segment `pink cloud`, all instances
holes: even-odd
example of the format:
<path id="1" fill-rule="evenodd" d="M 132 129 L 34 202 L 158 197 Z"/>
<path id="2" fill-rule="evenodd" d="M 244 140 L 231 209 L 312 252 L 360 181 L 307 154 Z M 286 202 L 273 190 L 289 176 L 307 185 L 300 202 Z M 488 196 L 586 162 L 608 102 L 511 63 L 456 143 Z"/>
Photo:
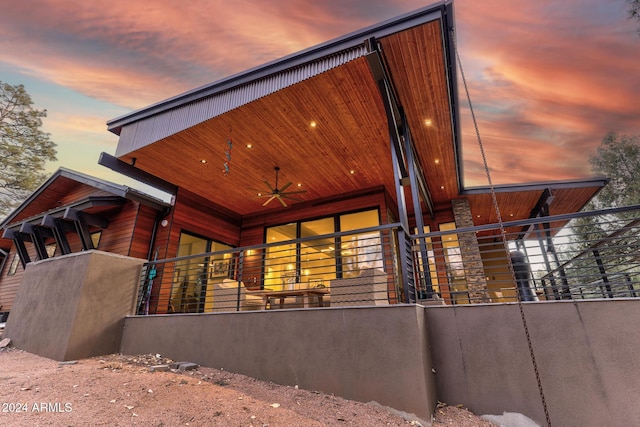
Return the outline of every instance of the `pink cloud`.
<path id="1" fill-rule="evenodd" d="M 458 35 L 463 61 L 470 63 L 469 84 L 485 147 L 494 180 L 501 183 L 576 178 L 591 175 L 588 158 L 593 155 L 603 136 L 609 131 L 640 133 L 638 118 L 640 90 L 637 77 L 640 73 L 640 64 L 636 59 L 638 42 L 633 22 L 627 21 L 623 5 L 599 7 L 578 2 L 513 2 L 508 6 L 502 1 L 474 2 L 465 0 L 456 3 L 458 21 L 466 24 Z M 483 166 L 478 163 L 478 150 L 468 113 L 463 112 L 465 172 L 467 186 L 486 182 Z"/>

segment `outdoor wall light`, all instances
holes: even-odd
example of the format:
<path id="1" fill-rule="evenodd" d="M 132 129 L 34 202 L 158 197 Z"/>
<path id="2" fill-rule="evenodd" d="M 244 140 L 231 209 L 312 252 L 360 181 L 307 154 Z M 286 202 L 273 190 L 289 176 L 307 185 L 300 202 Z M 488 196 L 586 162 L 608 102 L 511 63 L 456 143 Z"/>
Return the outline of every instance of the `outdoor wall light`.
<path id="1" fill-rule="evenodd" d="M 168 224 L 169 223 L 168 220 L 164 219 L 163 219 L 160 224 L 162 227 L 166 227 Z"/>

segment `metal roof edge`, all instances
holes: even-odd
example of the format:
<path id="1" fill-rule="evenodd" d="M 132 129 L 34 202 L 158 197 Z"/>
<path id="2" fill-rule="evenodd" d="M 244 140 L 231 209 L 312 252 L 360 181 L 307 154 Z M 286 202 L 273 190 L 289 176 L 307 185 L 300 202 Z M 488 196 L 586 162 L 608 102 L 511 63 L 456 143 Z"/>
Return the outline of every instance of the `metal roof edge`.
<path id="1" fill-rule="evenodd" d="M 556 181 L 548 181 L 528 183 L 518 184 L 514 184 L 494 185 L 493 191 L 497 193 L 524 191 L 530 191 L 543 190 L 547 188 L 555 189 L 572 188 L 597 187 L 604 187 L 610 180 L 605 177 L 591 177 L 593 178 Z M 479 186 L 461 189 L 460 195 L 469 195 L 490 194 L 492 190 L 490 186 Z"/>
<path id="2" fill-rule="evenodd" d="M 451 7 L 450 0 L 436 2 L 427 6 L 381 22 L 278 59 L 202 86 L 110 120 L 107 123 L 108 130 L 119 135 L 122 126 L 132 123 L 168 110 L 259 79 L 344 51 L 364 44 L 365 40 L 373 36 L 379 38 L 427 22 L 442 18 L 446 9 Z"/>

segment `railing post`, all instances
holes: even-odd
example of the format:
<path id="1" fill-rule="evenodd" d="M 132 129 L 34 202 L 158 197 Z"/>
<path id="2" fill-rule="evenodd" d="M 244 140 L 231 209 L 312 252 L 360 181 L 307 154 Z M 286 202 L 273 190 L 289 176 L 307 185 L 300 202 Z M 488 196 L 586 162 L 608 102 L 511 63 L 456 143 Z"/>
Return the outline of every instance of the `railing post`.
<path id="1" fill-rule="evenodd" d="M 409 267 L 413 265 L 412 256 L 407 234 L 404 229 L 400 228 L 398 231 L 398 243 L 400 275 L 403 285 L 405 303 L 411 303 L 417 301 L 416 289 L 415 284 L 411 284 L 412 272 Z"/>
<path id="2" fill-rule="evenodd" d="M 240 250 L 238 256 L 238 262 L 237 283 L 236 306 L 236 311 L 240 311 L 240 303 L 242 287 L 242 278 L 244 263 L 244 251 Z"/>
<path id="3" fill-rule="evenodd" d="M 605 288 L 609 298 L 613 298 L 613 294 L 605 268 L 601 258 L 599 250 L 594 248 L 592 251 L 593 254 Z"/>

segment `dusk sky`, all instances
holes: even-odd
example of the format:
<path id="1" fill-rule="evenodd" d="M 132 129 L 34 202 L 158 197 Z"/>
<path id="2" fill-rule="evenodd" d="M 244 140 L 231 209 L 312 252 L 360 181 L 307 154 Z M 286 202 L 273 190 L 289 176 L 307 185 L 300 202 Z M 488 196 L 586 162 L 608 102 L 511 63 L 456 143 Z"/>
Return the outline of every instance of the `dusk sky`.
<path id="1" fill-rule="evenodd" d="M 227 76 L 430 4 L 430 1 L 400 0 L 275 0 L 269 1 L 247 0 L 224 1 L 214 0 L 90 0 L 0 0 L 0 81 L 25 85 L 37 108 L 49 111 L 43 127 L 58 145 L 58 162 L 47 165 L 49 173 L 62 166 L 122 183 L 127 182 L 96 163 L 102 150 L 114 155 L 118 137 L 105 130 L 108 120 Z M 494 184 L 591 177 L 589 159 L 609 131 L 640 135 L 640 36 L 635 32 L 640 24 L 627 18 L 626 0 L 454 0 L 459 49 Z M 464 166 L 466 186 L 487 184 L 472 123 L 466 107 L 462 112 Z M 460 105 L 468 105 L 461 88 Z"/>

